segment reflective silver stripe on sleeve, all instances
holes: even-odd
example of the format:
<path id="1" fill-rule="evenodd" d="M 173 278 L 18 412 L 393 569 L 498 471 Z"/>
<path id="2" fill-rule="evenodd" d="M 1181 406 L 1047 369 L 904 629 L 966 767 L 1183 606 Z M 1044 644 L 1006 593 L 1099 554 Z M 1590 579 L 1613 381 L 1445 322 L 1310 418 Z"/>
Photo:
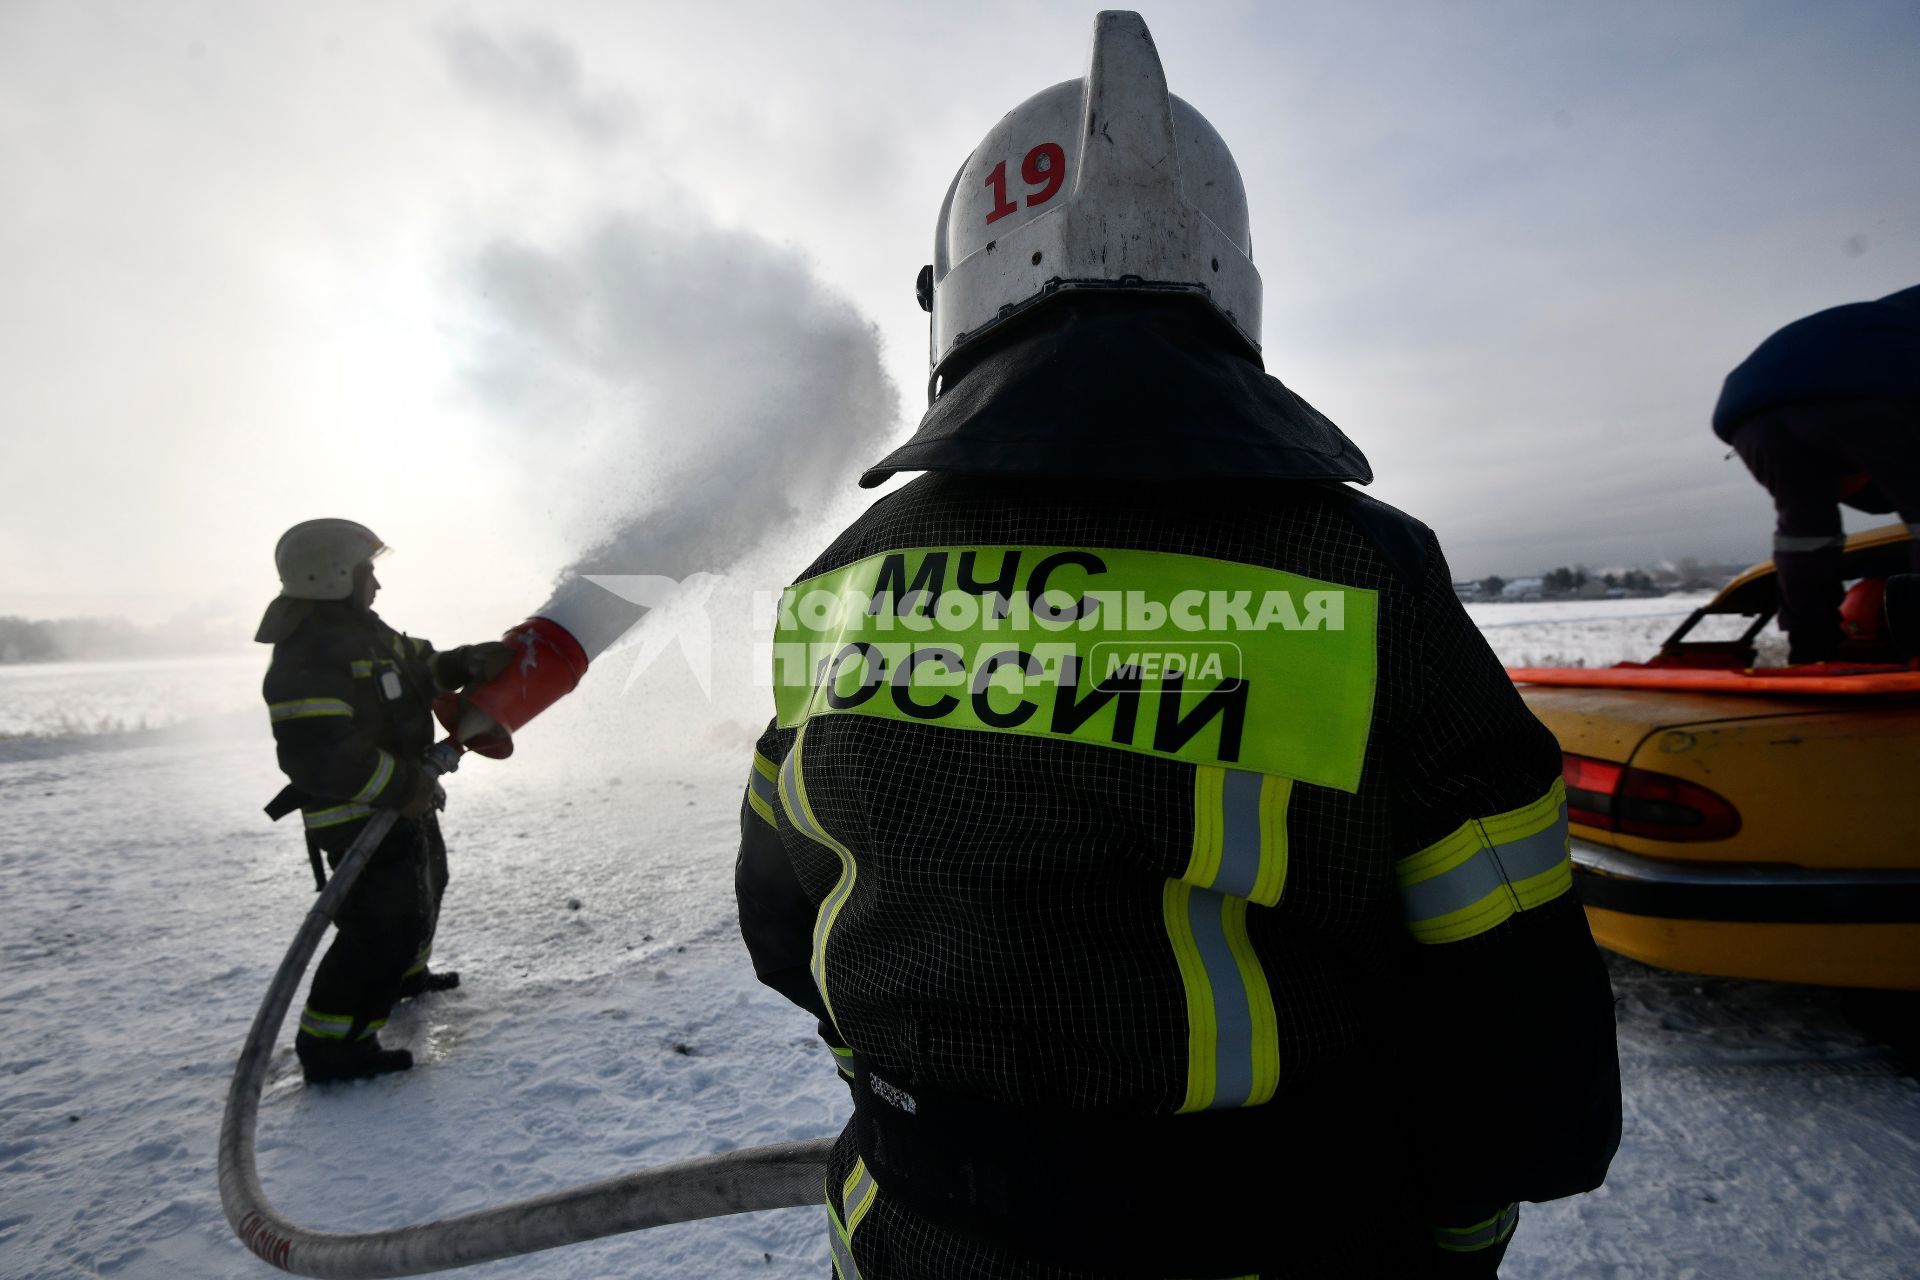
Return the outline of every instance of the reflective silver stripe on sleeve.
<path id="1" fill-rule="evenodd" d="M 1403 909 L 1408 920 L 1428 920 L 1472 905 L 1506 884 L 1511 884 L 1551 870 L 1568 856 L 1564 807 L 1560 819 L 1551 827 L 1519 840 L 1479 850 L 1474 856 L 1443 874 L 1402 889 Z"/>
<path id="2" fill-rule="evenodd" d="M 779 803 L 779 798 L 775 783 L 764 775 L 757 769 L 751 769 L 749 782 L 754 794 L 771 807 Z"/>
<path id="3" fill-rule="evenodd" d="M 377 799 L 387 786 L 393 776 L 395 763 L 391 754 L 383 749 L 379 751 L 379 760 L 373 773 L 368 781 L 352 799 L 354 804 L 363 804 Z"/>
<path id="4" fill-rule="evenodd" d="M 304 811 L 303 818 L 307 829 L 314 830 L 339 825 L 369 816 L 375 811 L 371 806 L 356 802 L 322 809 L 311 809 Z"/>
<path id="5" fill-rule="evenodd" d="M 270 720 L 274 723 L 300 719 L 333 716 L 352 718 L 353 712 L 351 705 L 343 699 L 327 697 L 295 700 L 270 704 Z"/>
<path id="6" fill-rule="evenodd" d="M 1808 553 L 1843 546 L 1846 540 L 1845 534 L 1800 536 L 1775 533 L 1773 541 L 1773 548 L 1776 553 Z"/>

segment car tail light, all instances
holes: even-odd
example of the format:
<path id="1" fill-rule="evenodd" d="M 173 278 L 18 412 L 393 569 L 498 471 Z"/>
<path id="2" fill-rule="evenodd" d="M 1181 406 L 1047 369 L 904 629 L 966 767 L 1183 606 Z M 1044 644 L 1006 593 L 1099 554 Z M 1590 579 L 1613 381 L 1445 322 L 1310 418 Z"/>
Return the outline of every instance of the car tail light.
<path id="1" fill-rule="evenodd" d="M 1695 842 L 1727 839 L 1738 833 L 1742 822 L 1732 803 L 1705 787 L 1653 771 L 1634 768 L 1568 753 L 1562 756 L 1570 822 L 1598 829 L 1671 842 Z"/>

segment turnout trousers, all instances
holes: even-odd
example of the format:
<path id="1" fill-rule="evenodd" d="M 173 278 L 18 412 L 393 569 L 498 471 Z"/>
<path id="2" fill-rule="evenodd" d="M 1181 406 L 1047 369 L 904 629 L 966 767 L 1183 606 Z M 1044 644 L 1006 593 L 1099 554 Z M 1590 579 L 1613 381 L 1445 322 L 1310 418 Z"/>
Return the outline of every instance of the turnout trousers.
<path id="1" fill-rule="evenodd" d="M 448 876 L 445 846 L 436 820 L 430 816 L 421 821 L 397 820 L 346 897 L 335 921 L 337 933 L 317 968 L 300 1021 L 300 1033 L 317 1039 L 350 1042 L 372 1037 L 385 1023 L 405 977 L 426 967 Z M 329 865 L 335 867 L 361 825 L 356 822 L 326 851 Z"/>

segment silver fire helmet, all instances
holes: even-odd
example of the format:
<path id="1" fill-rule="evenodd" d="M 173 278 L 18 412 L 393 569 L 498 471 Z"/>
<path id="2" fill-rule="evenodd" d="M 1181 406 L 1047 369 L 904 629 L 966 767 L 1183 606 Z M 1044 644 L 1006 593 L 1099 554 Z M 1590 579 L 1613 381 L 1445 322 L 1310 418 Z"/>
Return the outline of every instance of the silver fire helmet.
<path id="1" fill-rule="evenodd" d="M 1200 294 L 1258 351 L 1263 286 L 1251 258 L 1249 219 L 1243 181 L 1226 143 L 1199 112 L 1168 91 L 1156 48 L 1139 13 L 1106 10 L 1097 15 L 1088 74 L 1036 93 L 997 123 L 960 169 L 939 212 L 933 265 L 922 273 L 921 301 L 931 313 L 931 367 L 1024 309 L 1066 290 L 1099 290 Z"/>
<path id="2" fill-rule="evenodd" d="M 352 521 L 332 517 L 301 522 L 286 531 L 276 544 L 274 556 L 284 596 L 292 599 L 343 600 L 351 597 L 355 570 L 388 548 L 369 528 Z"/>

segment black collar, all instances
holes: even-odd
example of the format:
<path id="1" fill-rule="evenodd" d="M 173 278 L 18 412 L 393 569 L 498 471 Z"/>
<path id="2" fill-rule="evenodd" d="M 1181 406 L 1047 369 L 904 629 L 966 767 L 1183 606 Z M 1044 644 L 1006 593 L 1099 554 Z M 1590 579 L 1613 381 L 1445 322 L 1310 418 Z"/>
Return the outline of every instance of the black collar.
<path id="1" fill-rule="evenodd" d="M 942 369 L 943 390 L 932 402 L 913 438 L 863 473 L 862 487 L 878 486 L 899 471 L 936 471 L 1122 478 L 1188 479 L 1225 476 L 1370 482 L 1373 474 L 1365 457 L 1340 429 L 1228 340 L 1202 301 L 1066 295 L 1036 310 L 1036 315 L 980 353 L 951 361 Z"/>

